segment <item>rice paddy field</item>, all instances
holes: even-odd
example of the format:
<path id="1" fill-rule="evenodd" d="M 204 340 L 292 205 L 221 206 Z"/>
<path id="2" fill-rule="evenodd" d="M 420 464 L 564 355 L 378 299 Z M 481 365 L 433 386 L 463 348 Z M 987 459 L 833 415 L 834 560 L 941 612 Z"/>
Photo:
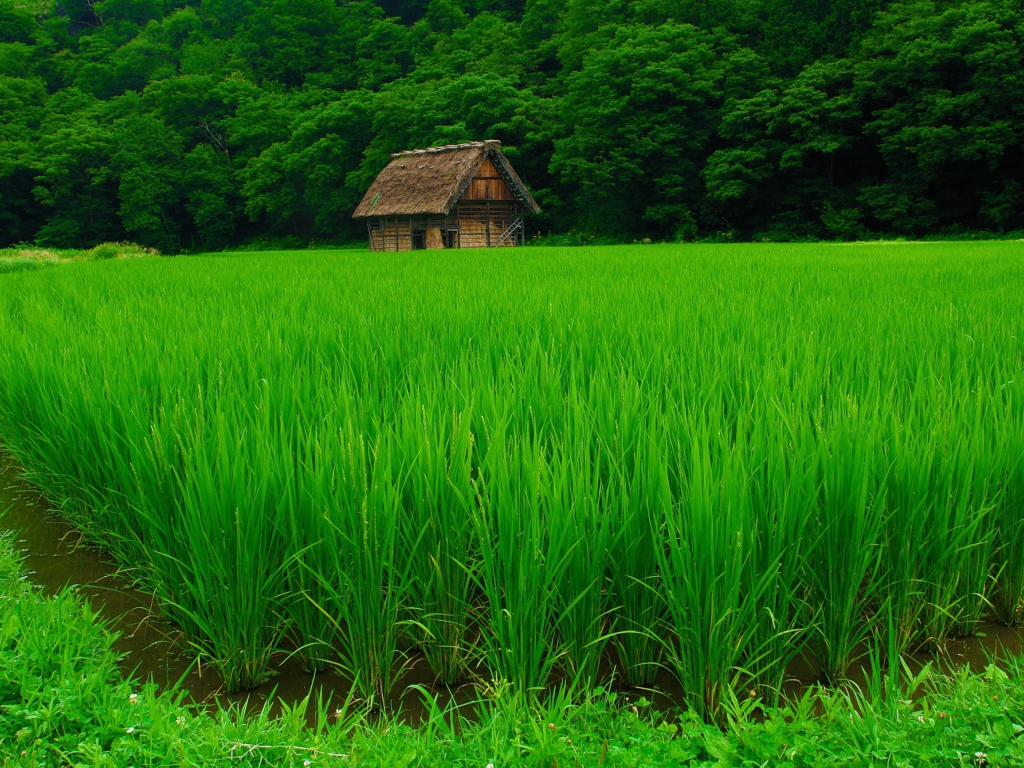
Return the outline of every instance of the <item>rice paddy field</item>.
<path id="1" fill-rule="evenodd" d="M 610 679 L 644 687 L 662 666 L 675 674 L 689 710 L 717 722 L 734 695 L 776 696 L 797 657 L 812 659 L 824 681 L 839 682 L 870 649 L 937 650 L 991 616 L 1011 626 L 1024 620 L 1024 242 L 930 244 L 638 246 L 387 254 L 352 251 L 246 254 L 61 264 L 58 268 L 0 275 L 0 440 L 63 513 L 135 574 L 230 690 L 251 688 L 272 674 L 281 648 L 296 651 L 309 671 L 337 665 L 367 702 L 385 702 L 412 653 L 423 654 L 441 686 L 466 682 L 525 693 L 588 691 Z"/>

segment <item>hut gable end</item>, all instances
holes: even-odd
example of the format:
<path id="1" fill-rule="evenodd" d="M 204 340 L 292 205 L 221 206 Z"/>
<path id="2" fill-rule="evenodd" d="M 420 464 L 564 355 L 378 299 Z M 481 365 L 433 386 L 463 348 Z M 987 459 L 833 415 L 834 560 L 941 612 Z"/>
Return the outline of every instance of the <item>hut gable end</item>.
<path id="1" fill-rule="evenodd" d="M 539 208 L 502 153 L 498 141 L 485 141 L 460 144 L 396 153 L 374 181 L 353 214 L 354 218 L 430 215 L 447 215 L 460 199 L 498 200 L 518 201 L 529 212 L 539 212 Z"/>
<path id="2" fill-rule="evenodd" d="M 516 199 L 512 190 L 504 177 L 489 157 L 484 159 L 460 200 L 503 200 L 512 201 Z"/>

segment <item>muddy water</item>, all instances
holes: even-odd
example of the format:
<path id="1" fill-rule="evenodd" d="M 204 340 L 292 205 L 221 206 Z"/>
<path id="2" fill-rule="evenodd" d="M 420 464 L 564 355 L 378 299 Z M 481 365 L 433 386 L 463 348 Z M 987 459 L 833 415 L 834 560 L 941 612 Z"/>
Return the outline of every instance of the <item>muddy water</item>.
<path id="1" fill-rule="evenodd" d="M 297 660 L 282 651 L 271 680 L 247 693 L 225 694 L 216 672 L 199 664 L 178 629 L 158 617 L 152 596 L 136 588 L 129 575 L 101 552 L 82 544 L 79 533 L 54 513 L 41 494 L 20 478 L 18 467 L 0 451 L 0 529 L 15 530 L 30 579 L 51 594 L 71 586 L 90 601 L 118 635 L 114 647 L 124 656 L 120 666 L 126 675 L 167 688 L 180 681 L 197 707 L 238 705 L 251 711 L 267 705 L 278 711 L 282 701 L 292 705 L 312 693 L 308 718 L 314 718 L 313 703 L 320 697 L 331 709 L 341 706 L 349 692 L 349 684 L 332 670 L 314 675 L 302 671 Z M 977 671 L 987 665 L 992 656 L 1024 653 L 1024 632 L 991 622 L 983 624 L 976 636 L 950 641 L 945 657 L 935 660 L 940 668 L 947 669 L 968 664 Z M 471 684 L 452 691 L 433 688 L 434 679 L 422 656 L 414 654 L 389 706 L 414 724 L 425 715 L 416 685 L 433 691 L 442 707 L 451 701 L 470 702 L 480 694 Z M 669 674 L 661 673 L 650 690 L 625 692 L 630 695 L 646 695 L 662 712 L 679 706 L 683 694 Z M 790 668 L 785 693 L 795 696 L 816 682 L 817 670 L 813 658 L 799 660 Z M 918 668 L 934 658 L 927 654 L 916 654 L 911 665 Z M 863 684 L 866 669 L 852 670 L 852 682 Z"/>

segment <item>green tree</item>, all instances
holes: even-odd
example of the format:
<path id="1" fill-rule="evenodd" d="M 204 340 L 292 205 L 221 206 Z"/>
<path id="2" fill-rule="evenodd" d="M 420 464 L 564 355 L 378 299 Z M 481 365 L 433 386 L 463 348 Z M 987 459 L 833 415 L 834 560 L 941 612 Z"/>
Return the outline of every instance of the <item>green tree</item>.
<path id="1" fill-rule="evenodd" d="M 362 3 L 354 3 L 340 6 L 332 0 L 268 0 L 259 6 L 247 20 L 247 28 L 243 35 L 246 54 L 254 71 L 263 79 L 275 80 L 290 86 L 302 85 L 313 75 L 321 75 L 320 81 L 338 88 L 350 88 L 356 85 L 354 63 L 357 44 L 365 25 L 374 15 L 374 8 Z"/>
<path id="2" fill-rule="evenodd" d="M 873 233 L 921 234 L 1024 229 L 1022 0 L 694 0 L 351 0 L 65 0 L 28 12 L 12 0 L 0 2 L 0 239 L 76 245 L 129 236 L 163 248 L 219 248 L 253 235 L 335 239 L 355 235 L 349 211 L 396 149 L 497 137 L 545 210 L 533 223 L 546 231 L 582 230 L 610 238 L 687 238 L 723 230 L 754 239 L 854 238 Z"/>
<path id="3" fill-rule="evenodd" d="M 728 227 L 748 227 L 756 239 L 788 240 L 796 238 L 835 235 L 846 238 L 855 235 L 862 213 L 855 202 L 860 187 L 881 169 L 876 154 L 860 137 L 864 116 L 860 96 L 854 91 L 854 67 L 849 60 L 813 63 L 790 82 L 782 81 L 751 96 L 728 103 L 719 128 L 719 135 L 736 143 L 711 154 L 704 172 L 708 193 Z"/>
<path id="4" fill-rule="evenodd" d="M 119 215 L 118 185 L 108 171 L 114 145 L 104 104 L 95 97 L 70 87 L 54 94 L 46 104 L 33 159 L 36 183 L 33 192 L 44 209 L 46 220 L 35 236 L 40 244 L 61 247 L 87 247 L 103 241 L 122 240 L 125 235 Z"/>
<path id="5" fill-rule="evenodd" d="M 115 118 L 112 128 L 113 150 L 106 172 L 118 183 L 119 213 L 124 230 L 140 243 L 168 251 L 175 251 L 180 245 L 181 218 L 180 211 L 183 195 L 183 148 L 181 138 L 158 118 L 145 111 L 140 97 L 133 94 L 120 99 L 116 105 L 122 115 Z"/>
<path id="6" fill-rule="evenodd" d="M 247 165 L 243 190 L 246 200 L 246 211 L 253 220 L 263 216 L 269 219 L 275 232 L 299 236 L 305 239 L 348 237 L 353 226 L 351 215 L 364 190 L 360 185 L 350 185 L 347 178 L 358 169 L 364 151 L 371 138 L 371 93 L 351 92 L 342 99 L 310 109 L 293 126 L 288 140 L 274 143 Z"/>
<path id="7" fill-rule="evenodd" d="M 877 220 L 897 231 L 919 234 L 937 226 L 1013 228 L 1024 226 L 1020 180 L 1024 178 L 1024 56 L 1024 5 L 1018 0 L 987 0 L 953 3 L 920 0 L 894 5 L 880 16 L 858 55 L 857 88 L 871 108 L 864 130 L 876 143 L 887 170 L 882 180 L 864 187 L 859 199 Z"/>
<path id="8" fill-rule="evenodd" d="M 728 36 L 704 32 L 691 25 L 666 24 L 658 27 L 635 25 L 619 28 L 607 45 L 584 56 L 581 69 L 567 77 L 567 93 L 560 101 L 558 117 L 567 134 L 555 140 L 551 168 L 574 203 L 575 216 L 586 228 L 624 237 L 644 231 L 659 236 L 693 237 L 703 195 L 701 173 L 722 105 L 729 96 L 744 95 L 763 73 L 763 66 L 751 50 L 742 48 Z"/>
<path id="9" fill-rule="evenodd" d="M 184 172 L 182 180 L 185 193 L 185 208 L 191 216 L 195 236 L 190 245 L 205 250 L 218 250 L 227 247 L 234 239 L 241 221 L 242 203 L 237 176 L 226 151 L 218 151 L 208 144 L 200 144 L 183 157 Z"/>
<path id="10" fill-rule="evenodd" d="M 44 112 L 46 94 L 42 80 L 38 78 L 23 79 L 0 74 L 0 247 L 31 239 L 43 219 L 32 192 L 35 182 L 34 157 L 38 147 L 39 128 Z"/>

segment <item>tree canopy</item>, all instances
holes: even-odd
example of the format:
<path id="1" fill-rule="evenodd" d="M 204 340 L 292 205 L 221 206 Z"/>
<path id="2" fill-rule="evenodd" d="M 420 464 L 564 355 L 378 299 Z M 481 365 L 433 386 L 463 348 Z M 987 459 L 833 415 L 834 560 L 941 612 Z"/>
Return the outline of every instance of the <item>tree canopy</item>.
<path id="1" fill-rule="evenodd" d="M 104 240 L 129 239 L 170 252 L 222 248 L 262 239 L 301 245 L 363 237 L 350 212 L 393 151 L 468 140 L 499 139 L 544 210 L 530 225 L 547 233 L 576 231 L 610 239 L 692 239 L 705 237 L 768 240 L 1007 233 L 1024 229 L 1024 0 L 695 0 L 58 0 L 0 0 L 0 246 L 23 242 L 58 247 L 87 247 Z"/>

